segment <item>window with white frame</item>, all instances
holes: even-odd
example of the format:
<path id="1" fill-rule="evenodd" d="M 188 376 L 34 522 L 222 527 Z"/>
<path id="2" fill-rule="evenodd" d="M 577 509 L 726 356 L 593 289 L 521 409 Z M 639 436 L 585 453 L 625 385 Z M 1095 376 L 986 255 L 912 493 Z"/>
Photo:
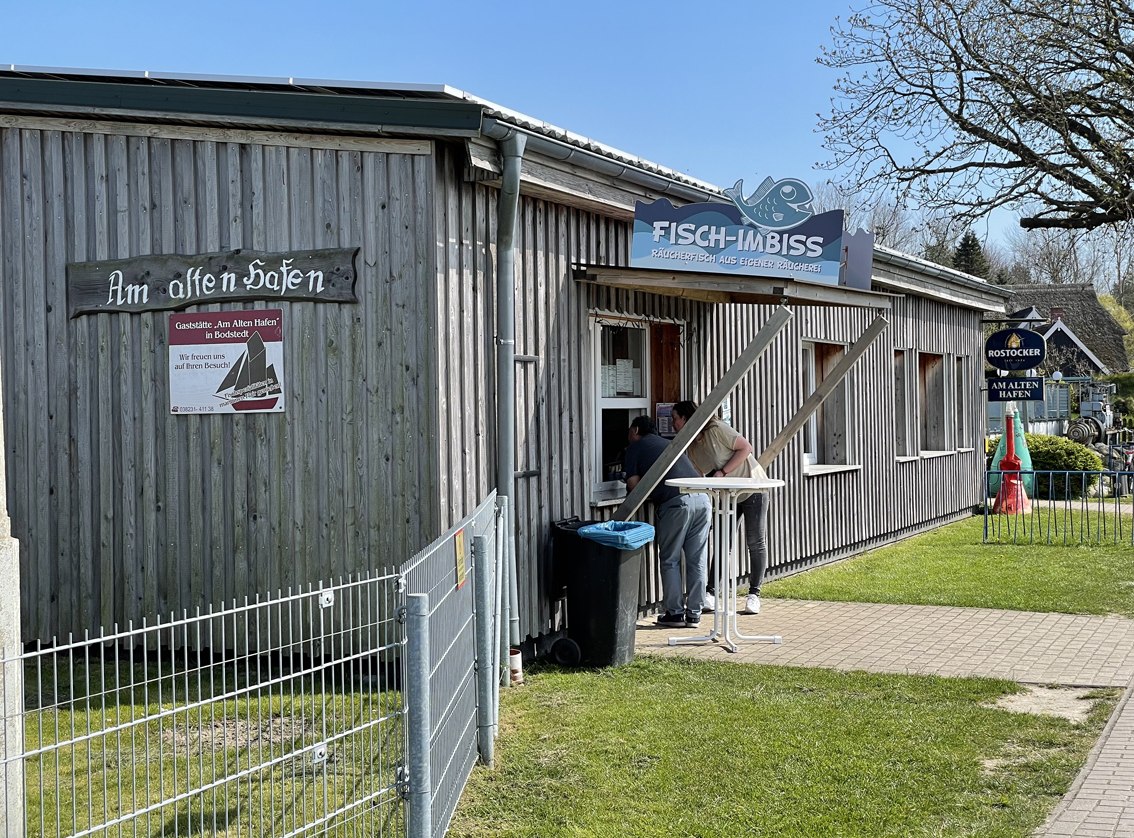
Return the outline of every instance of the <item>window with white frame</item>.
<path id="1" fill-rule="evenodd" d="M 627 443 L 627 431 L 632 419 L 647 414 L 656 420 L 659 403 L 670 404 L 681 398 L 681 325 L 613 315 L 595 314 L 592 321 L 594 341 L 595 377 L 594 464 L 597 488 L 602 491 L 622 489 L 623 457 Z"/>
<path id="2" fill-rule="evenodd" d="M 972 413 L 972 386 L 970 376 L 969 356 L 956 356 L 954 381 L 955 385 L 955 431 L 954 446 L 958 449 L 966 449 L 975 447 L 976 442 L 973 438 Z"/>
<path id="3" fill-rule="evenodd" d="M 808 419 L 802 431 L 805 463 L 809 465 L 851 465 L 855 463 L 856 452 L 852 448 L 855 436 L 851 423 L 851 379 L 849 374 L 837 384 L 821 405 Z M 804 401 L 820 387 L 845 352 L 844 345 L 808 341 L 803 343 L 801 357 Z"/>
<path id="4" fill-rule="evenodd" d="M 947 367 L 945 355 L 923 352 L 918 354 L 918 397 L 919 443 L 922 452 L 939 452 L 949 450 L 949 432 L 951 415 L 948 409 Z"/>
<path id="5" fill-rule="evenodd" d="M 894 349 L 894 385 L 895 453 L 897 457 L 916 457 L 918 453 L 918 438 L 915 431 L 917 414 L 913 386 L 912 361 L 913 351 L 904 349 Z"/>

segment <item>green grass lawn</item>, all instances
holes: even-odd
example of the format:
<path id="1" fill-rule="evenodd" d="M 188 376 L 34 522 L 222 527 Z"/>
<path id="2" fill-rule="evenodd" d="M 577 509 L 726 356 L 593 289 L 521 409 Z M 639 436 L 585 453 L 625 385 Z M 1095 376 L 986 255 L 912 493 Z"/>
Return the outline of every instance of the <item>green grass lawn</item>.
<path id="1" fill-rule="evenodd" d="M 1112 709 L 1116 691 L 1098 691 L 1089 720 L 1078 724 L 1056 717 L 1013 713 L 993 707 L 996 699 L 1019 689 L 1012 681 L 876 675 L 672 659 L 640 658 L 628 666 L 594 672 L 531 668 L 525 686 L 504 691 L 496 770 L 476 768 L 451 827 L 452 836 L 762 836 L 903 836 L 1024 836 L 1040 824 L 1071 782 Z"/>
<path id="2" fill-rule="evenodd" d="M 581 672 L 532 667 L 525 687 L 504 691 L 496 771 L 477 768 L 458 808 L 453 836 L 864 836 L 1026 836 L 1041 823 L 1072 782 L 1117 700 L 1117 689 L 1092 693 L 1093 709 L 1087 722 L 996 709 L 994 700 L 1019 689 L 1013 682 L 834 672 L 678 659 L 641 658 L 625 668 Z M 1129 545 L 1079 546 L 985 543 L 984 519 L 974 517 L 849 560 L 766 584 L 766 596 L 845 601 L 925 604 L 1134 616 L 1134 552 Z"/>
<path id="3" fill-rule="evenodd" d="M 844 601 L 942 605 L 1085 614 L 1116 614 L 1134 618 L 1134 550 L 1128 545 L 1064 545 L 984 543 L 984 518 L 973 517 L 839 563 L 766 583 L 761 593 L 769 597 Z"/>

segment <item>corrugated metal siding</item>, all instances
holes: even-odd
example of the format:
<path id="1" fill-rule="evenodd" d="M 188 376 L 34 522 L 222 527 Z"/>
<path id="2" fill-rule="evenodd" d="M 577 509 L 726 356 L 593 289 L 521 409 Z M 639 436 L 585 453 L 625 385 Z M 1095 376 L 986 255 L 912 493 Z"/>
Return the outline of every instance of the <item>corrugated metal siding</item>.
<path id="1" fill-rule="evenodd" d="M 437 394 L 432 323 L 420 314 L 433 308 L 433 164 L 430 156 L 12 128 L 0 131 L 0 290 L 9 512 L 21 547 L 25 637 L 52 636 L 326 578 L 334 574 L 401 561 L 436 533 L 438 524 L 431 479 L 437 467 L 432 429 Z M 167 313 L 101 314 L 68 320 L 64 275 L 67 262 L 243 248 L 278 250 L 360 246 L 357 305 L 258 302 L 255 306 L 284 308 L 286 412 L 282 415 L 172 416 L 168 409 Z"/>

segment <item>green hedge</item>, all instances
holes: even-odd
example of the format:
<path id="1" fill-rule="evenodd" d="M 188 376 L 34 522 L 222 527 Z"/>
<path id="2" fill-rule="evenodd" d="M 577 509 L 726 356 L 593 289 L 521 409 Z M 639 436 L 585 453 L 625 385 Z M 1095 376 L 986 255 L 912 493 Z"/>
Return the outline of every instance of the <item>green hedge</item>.
<path id="1" fill-rule="evenodd" d="M 1102 460 L 1093 450 L 1064 437 L 1042 435 L 1024 434 L 1031 455 L 1033 469 L 1037 471 L 1070 471 L 1097 472 L 1103 469 Z M 1098 475 L 1083 480 L 1079 475 L 1037 475 L 1036 497 L 1040 499 L 1062 499 L 1083 497 L 1098 481 Z"/>
<path id="2" fill-rule="evenodd" d="M 1124 372 L 1101 377 L 1101 380 L 1116 384 L 1117 388 L 1116 396 L 1121 397 L 1134 397 L 1134 372 Z"/>
<path id="3" fill-rule="evenodd" d="M 1103 469 L 1102 459 L 1090 448 L 1063 437 L 1025 433 L 1024 437 L 1032 463 L 1033 470 L 1037 472 L 1097 472 Z M 1064 499 L 1084 497 L 1098 482 L 1098 475 L 1087 476 L 1085 480 L 1080 475 L 1048 474 L 1037 474 L 1033 495 L 1039 499 Z M 999 466 L 991 461 L 999 441 L 999 435 L 986 440 L 986 464 L 989 469 L 995 469 Z"/>

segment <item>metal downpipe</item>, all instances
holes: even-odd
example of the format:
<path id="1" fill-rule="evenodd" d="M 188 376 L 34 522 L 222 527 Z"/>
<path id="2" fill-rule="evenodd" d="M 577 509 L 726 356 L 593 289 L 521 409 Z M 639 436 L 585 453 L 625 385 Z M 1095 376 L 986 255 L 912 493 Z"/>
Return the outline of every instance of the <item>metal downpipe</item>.
<path id="1" fill-rule="evenodd" d="M 497 493 L 505 499 L 505 527 L 506 547 L 504 554 L 507 563 L 509 640 L 513 644 L 519 644 L 518 591 L 515 540 L 515 440 L 516 436 L 515 381 L 515 266 L 516 232 L 519 208 L 521 163 L 526 144 L 526 135 L 513 131 L 499 141 L 502 158 L 502 184 L 497 207 Z"/>

